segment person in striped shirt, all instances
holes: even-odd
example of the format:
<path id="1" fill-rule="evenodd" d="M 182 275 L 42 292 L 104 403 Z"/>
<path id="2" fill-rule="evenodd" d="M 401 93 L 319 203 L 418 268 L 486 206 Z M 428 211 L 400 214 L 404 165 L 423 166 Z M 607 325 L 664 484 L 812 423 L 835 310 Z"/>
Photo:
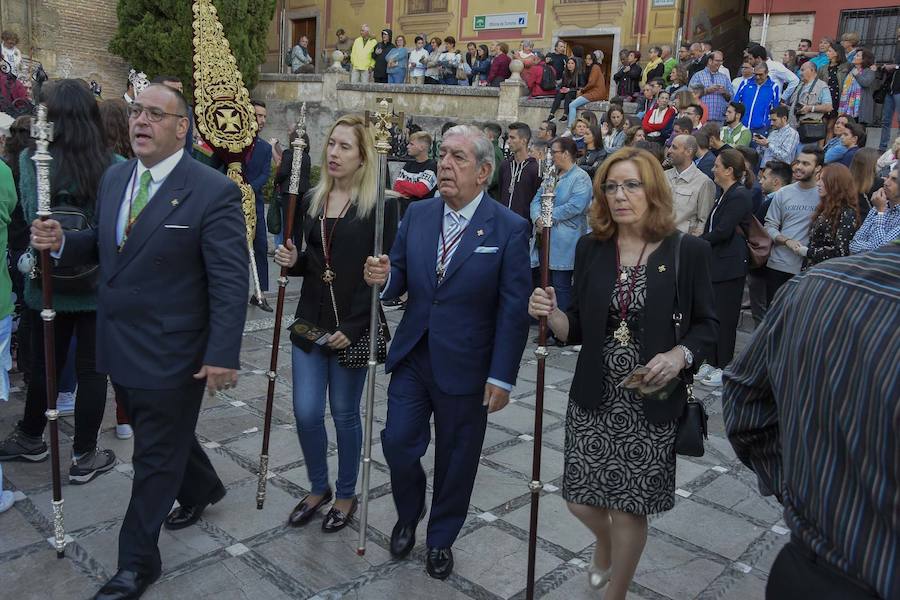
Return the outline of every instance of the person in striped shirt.
<path id="1" fill-rule="evenodd" d="M 766 600 L 850 600 L 865 598 L 900 598 L 900 535 L 897 516 L 900 512 L 900 374 L 896 361 L 900 353 L 900 247 L 897 241 L 865 255 L 831 259 L 795 277 L 784 286 L 743 354 L 726 369 L 724 377 L 723 414 L 728 437 L 738 457 L 756 473 L 762 495 L 775 495 L 784 507 L 784 519 L 792 536 L 772 565 L 766 591 Z"/>

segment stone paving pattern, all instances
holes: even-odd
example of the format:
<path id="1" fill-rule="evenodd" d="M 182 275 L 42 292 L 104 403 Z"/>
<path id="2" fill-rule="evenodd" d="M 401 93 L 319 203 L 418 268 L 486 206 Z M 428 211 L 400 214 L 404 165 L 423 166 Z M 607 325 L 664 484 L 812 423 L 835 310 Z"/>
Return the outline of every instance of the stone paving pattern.
<path id="1" fill-rule="evenodd" d="M 256 510 L 255 497 L 273 318 L 251 308 L 242 347 L 243 371 L 237 388 L 205 400 L 196 431 L 229 491 L 224 501 L 207 509 L 197 526 L 177 532 L 161 531 L 160 540 L 164 573 L 144 597 L 150 600 L 182 598 L 227 600 L 301 598 L 328 599 L 524 599 L 525 588 L 534 406 L 535 402 L 533 344 L 525 352 L 519 380 L 508 408 L 491 415 L 468 519 L 454 548 L 455 572 L 445 583 L 428 578 L 424 569 L 424 523 L 419 529 L 418 544 L 408 560 L 394 561 L 387 550 L 395 518 L 387 468 L 377 436 L 385 421 L 387 377 L 377 377 L 368 548 L 364 557 L 357 556 L 358 521 L 335 535 L 322 534 L 319 519 L 298 530 L 285 526 L 287 514 L 309 488 L 295 430 L 290 395 L 290 345 L 286 339 L 281 345 L 270 452 L 270 477 L 264 510 Z M 739 463 L 723 434 L 720 393 L 697 389 L 710 414 L 711 433 L 704 458 L 678 459 L 676 504 L 672 511 L 651 518 L 648 542 L 629 595 L 641 599 L 762 599 L 766 577 L 776 554 L 788 538 L 777 502 L 758 495 L 754 474 Z M 115 414 L 111 386 L 100 444 L 117 452 L 118 466 L 86 486 L 63 485 L 65 524 L 72 539 L 64 559 L 59 561 L 45 540 L 50 534 L 50 463 L 4 462 L 4 487 L 18 492 L 15 507 L 0 517 L 0 596 L 17 600 L 87 598 L 116 570 L 117 536 L 130 494 L 132 442 L 114 438 Z M 564 414 L 577 354 L 569 349 L 554 349 L 547 362 L 542 467 L 536 597 L 562 600 L 603 597 L 588 587 L 584 568 L 592 553 L 592 535 L 568 513 L 561 495 Z M 13 374 L 12 401 L 0 404 L 0 435 L 6 435 L 21 414 L 24 397 L 20 375 Z M 66 469 L 71 454 L 72 416 L 61 419 L 62 460 Z M 333 426 L 328 415 L 330 477 L 334 480 L 337 460 Z M 431 447 L 423 462 L 430 475 L 434 455 Z M 390 312 L 389 320 L 394 328 L 403 312 Z M 739 345 L 746 343 L 747 333 L 739 333 Z"/>

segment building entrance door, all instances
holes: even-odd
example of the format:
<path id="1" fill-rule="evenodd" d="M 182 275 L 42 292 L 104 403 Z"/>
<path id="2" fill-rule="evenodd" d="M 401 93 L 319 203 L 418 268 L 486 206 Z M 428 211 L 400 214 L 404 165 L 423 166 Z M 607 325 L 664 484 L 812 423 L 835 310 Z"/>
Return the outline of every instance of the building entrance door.
<path id="1" fill-rule="evenodd" d="M 574 36 L 566 36 L 564 33 L 559 39 L 566 42 L 570 56 L 573 45 L 581 45 L 585 50 L 585 55 L 597 49 L 602 51 L 604 55 L 602 66 L 605 79 L 608 87 L 611 80 L 611 67 L 613 59 L 612 55 L 614 39 L 614 35 Z"/>

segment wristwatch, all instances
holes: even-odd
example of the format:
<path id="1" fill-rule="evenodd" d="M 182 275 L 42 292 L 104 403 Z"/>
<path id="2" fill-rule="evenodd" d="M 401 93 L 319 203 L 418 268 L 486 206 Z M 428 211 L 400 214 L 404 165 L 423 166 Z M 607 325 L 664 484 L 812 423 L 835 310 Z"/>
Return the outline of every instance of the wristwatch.
<path id="1" fill-rule="evenodd" d="M 688 368 L 692 367 L 694 360 L 693 355 L 689 348 L 683 345 L 677 345 L 678 348 L 682 350 L 685 358 L 686 366 Z"/>

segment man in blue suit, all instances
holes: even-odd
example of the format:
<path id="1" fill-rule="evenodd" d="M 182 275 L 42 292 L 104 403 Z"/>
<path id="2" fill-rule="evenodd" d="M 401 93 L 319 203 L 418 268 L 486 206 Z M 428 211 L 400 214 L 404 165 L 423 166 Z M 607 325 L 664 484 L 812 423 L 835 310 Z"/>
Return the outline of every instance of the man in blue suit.
<path id="1" fill-rule="evenodd" d="M 257 220 L 253 244 L 255 264 L 260 283 L 260 288 L 263 292 L 268 291 L 269 286 L 268 275 L 268 259 L 267 230 L 265 216 L 265 208 L 263 190 L 270 177 L 272 165 L 272 146 L 258 134 L 251 152 L 246 160 L 245 169 L 246 178 L 253 189 L 255 196 L 255 205 Z M 264 102 L 257 100 L 252 100 L 259 132 L 265 127 L 267 116 L 267 109 Z M 273 312 L 273 308 L 268 303 L 264 297 L 257 299 L 255 295 L 250 298 L 250 304 L 257 307 L 266 312 Z"/>
<path id="2" fill-rule="evenodd" d="M 238 187 L 222 174 L 190 158 L 183 149 L 188 128 L 187 103 L 178 91 L 157 83 L 146 88 L 129 108 L 131 145 L 138 159 L 111 166 L 103 176 L 98 194 L 98 221 L 96 229 L 64 233 L 57 221 L 32 223 L 32 246 L 50 251 L 60 264 L 82 264 L 100 259 L 97 316 L 97 370 L 110 376 L 135 431 L 132 496 L 120 531 L 118 572 L 94 597 L 103 600 L 138 598 L 162 572 L 157 544 L 160 528 L 178 529 L 195 523 L 206 506 L 221 499 L 226 491 L 194 434 L 205 386 L 211 393 L 235 385 L 246 309 L 245 299 L 248 286 L 248 252 Z M 168 514 L 176 498 L 180 506 Z"/>
<path id="3" fill-rule="evenodd" d="M 436 448 L 432 504 L 427 535 L 427 571 L 433 578 L 446 579 L 454 568 L 451 548 L 463 524 L 473 488 L 489 413 L 505 407 L 514 384 L 529 330 L 527 307 L 531 279 L 528 244 L 531 224 L 492 199 L 485 192 L 495 166 L 492 144 L 478 129 L 470 126 L 456 126 L 444 133 L 438 163 L 438 197 L 412 204 L 406 213 L 389 257 L 369 258 L 363 274 L 369 285 L 386 285 L 382 298 L 389 299 L 408 293 L 406 313 L 394 336 L 385 367 L 391 374 L 386 428 L 382 431 L 383 450 L 391 471 L 392 492 L 399 518 L 391 535 L 391 554 L 400 559 L 414 548 L 416 524 L 425 516 L 425 474 L 420 461 L 430 441 L 429 417 L 434 414 Z"/>

